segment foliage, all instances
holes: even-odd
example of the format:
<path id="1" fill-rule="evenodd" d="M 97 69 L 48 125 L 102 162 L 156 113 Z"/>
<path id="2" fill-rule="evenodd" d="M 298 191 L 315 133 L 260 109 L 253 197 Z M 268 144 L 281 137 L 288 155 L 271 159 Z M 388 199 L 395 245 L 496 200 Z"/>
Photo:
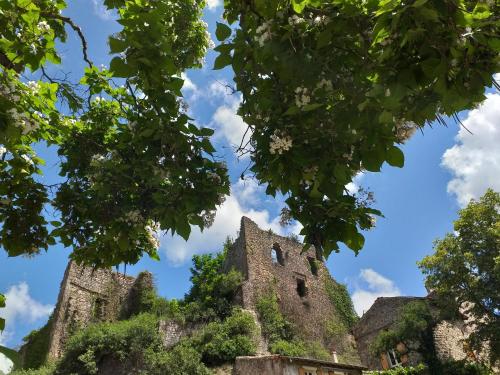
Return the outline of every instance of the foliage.
<path id="1" fill-rule="evenodd" d="M 201 354 L 202 360 L 205 364 L 212 365 L 216 365 L 234 361 L 237 356 L 254 355 L 256 351 L 255 337 L 256 331 L 256 327 L 253 316 L 247 312 L 235 308 L 229 316 L 223 322 L 212 322 L 207 325 L 191 338 L 186 341 Z"/>
<path id="2" fill-rule="evenodd" d="M 267 338 L 269 345 L 269 351 L 272 353 L 290 356 L 295 356 L 329 360 L 331 356 L 325 348 L 319 342 L 311 341 L 306 341 L 297 336 L 295 326 L 284 317 L 280 311 L 275 292 L 272 292 L 260 297 L 257 302 L 256 307 L 261 325 L 263 335 Z"/>
<path id="3" fill-rule="evenodd" d="M 268 339 L 270 345 L 279 340 L 291 341 L 295 336 L 294 327 L 280 312 L 276 294 L 274 293 L 268 293 L 268 294 L 260 297 L 257 301 L 256 308 L 259 315 L 259 319 L 261 323 L 263 335 Z"/>
<path id="4" fill-rule="evenodd" d="M 223 251 L 214 255 L 210 254 L 197 255 L 193 256 L 193 266 L 191 269 L 191 279 L 192 285 L 185 297 L 185 309 L 188 320 L 206 321 L 216 319 L 223 319 L 231 313 L 233 301 L 237 291 L 243 282 L 243 277 L 241 273 L 233 269 L 226 271 L 223 268 L 227 254 L 232 244 L 228 238 L 224 245 Z"/>
<path id="5" fill-rule="evenodd" d="M 189 345 L 179 344 L 172 348 L 171 350 L 158 353 L 147 353 L 147 375 L 162 375 L 164 374 L 179 375 L 191 374 L 196 375 L 209 375 L 212 373 L 201 361 L 201 354 Z"/>
<path id="6" fill-rule="evenodd" d="M 10 256 L 36 253 L 59 241 L 73 248 L 72 258 L 84 263 L 100 266 L 137 262 L 144 253 L 158 259 L 156 230 L 168 230 L 187 238 L 193 224 L 203 228 L 210 225 L 215 208 L 229 191 L 226 166 L 212 159 L 214 149 L 209 140 L 212 130 L 196 127 L 183 108 L 181 90 L 184 81 L 180 77 L 184 69 L 199 68 L 210 41 L 201 16 L 204 0 L 178 0 L 174 5 L 168 0 L 106 0 L 105 5 L 116 12 L 122 30 L 108 38 L 112 57 L 109 70 L 97 68 L 90 59 L 84 34 L 72 19 L 63 15 L 66 5 L 65 0 L 0 0 L 0 153 L 0 244 Z M 58 51 L 66 39 L 65 25 L 71 28 L 81 41 L 83 58 L 87 66 L 77 83 L 50 74 L 53 69 L 44 69 L 61 62 Z M 49 187 L 41 182 L 43 160 L 36 155 L 33 145 L 40 143 L 55 147 L 61 158 L 60 173 L 64 182 Z M 60 220 L 47 222 L 41 211 L 49 204 L 58 211 Z M 26 77 L 41 76 L 41 80 L 26 82 Z"/>
<path id="7" fill-rule="evenodd" d="M 459 212 L 459 217 L 454 223 L 455 234 L 448 234 L 442 239 L 435 242 L 434 249 L 435 253 L 426 257 L 418 264 L 426 276 L 426 286 L 435 292 L 439 297 L 445 301 L 444 307 L 451 311 L 458 311 L 462 309 L 463 313 L 473 319 L 475 328 L 468 340 L 472 348 L 479 349 L 487 342 L 492 346 L 490 351 L 492 360 L 500 359 L 500 317 L 498 313 L 500 308 L 500 259 L 499 255 L 500 247 L 500 194 L 489 189 L 479 201 L 472 200 L 469 205 Z"/>
<path id="8" fill-rule="evenodd" d="M 355 311 L 351 298 L 345 285 L 338 283 L 333 280 L 329 278 L 325 278 L 325 287 L 326 291 L 340 318 L 342 322 L 346 328 L 351 329 L 354 325 L 359 319 L 358 315 Z"/>
<path id="9" fill-rule="evenodd" d="M 397 367 L 395 368 L 382 371 L 376 371 L 368 372 L 369 375 L 415 375 L 426 374 L 427 367 L 422 364 L 420 364 L 415 367 Z"/>
<path id="10" fill-rule="evenodd" d="M 398 318 L 390 329 L 380 332 L 372 343 L 370 347 L 371 352 L 376 355 L 386 352 L 391 349 L 397 348 L 399 343 L 403 343 L 407 351 L 417 352 L 422 356 L 423 360 L 428 367 L 431 373 L 438 373 L 440 368 L 440 363 L 437 356 L 434 344 L 433 329 L 436 322 L 431 312 L 427 301 L 414 301 L 403 306 L 399 312 Z"/>
<path id="11" fill-rule="evenodd" d="M 441 364 L 442 375 L 494 375 L 493 371 L 481 364 L 475 363 L 471 363 L 464 361 L 449 361 Z"/>
<path id="12" fill-rule="evenodd" d="M 56 365 L 55 363 L 49 363 L 37 369 L 21 369 L 15 370 L 10 373 L 10 375 L 52 375 L 55 373 Z"/>
<path id="13" fill-rule="evenodd" d="M 0 308 L 5 308 L 6 304 L 6 299 L 4 295 L 2 294 L 0 294 Z M 5 319 L 1 318 L 0 319 L 0 332 L 2 332 L 5 328 Z"/>
<path id="14" fill-rule="evenodd" d="M 66 346 L 64 355 L 57 367 L 57 372 L 64 374 L 78 373 L 83 375 L 97 373 L 98 364 L 103 357 L 108 356 L 122 362 L 126 360 L 130 369 L 143 368 L 146 352 L 160 352 L 162 348 L 162 342 L 157 327 L 157 318 L 149 314 L 141 314 L 129 320 L 107 323 L 100 323 L 92 325 L 83 330 L 76 333 L 69 340 Z"/>
<path id="15" fill-rule="evenodd" d="M 50 331 L 52 327 L 52 317 L 50 317 L 46 325 L 39 329 L 31 332 L 23 339 L 24 343 L 24 347 L 23 368 L 28 369 L 38 369 L 46 363 L 49 349 Z"/>
<path id="16" fill-rule="evenodd" d="M 364 245 L 364 238 L 359 231 L 373 226 L 371 215 L 380 215 L 379 211 L 369 208 L 344 188 L 360 170 L 379 171 L 384 162 L 401 168 L 404 163 L 404 155 L 399 147 L 415 130 L 436 119 L 443 124 L 443 116 L 455 116 L 460 111 L 473 108 L 484 99 L 484 86 L 492 86 L 494 74 L 499 71 L 498 2 L 459 0 L 362 1 L 344 0 L 279 0 L 261 1 L 227 0 L 225 4 L 225 18 L 230 26 L 218 23 L 216 36 L 222 43 L 216 49 L 219 53 L 213 68 L 233 67 L 236 88 L 244 96 L 238 112 L 249 126 L 250 142 L 239 151 L 251 154 L 252 171 L 260 182 L 268 184 L 267 193 L 274 195 L 278 192 L 288 196 L 287 203 L 292 217 L 302 223 L 306 243 L 315 246 L 318 252 L 327 255 L 339 249 L 338 242 L 343 242 L 357 253 Z"/>

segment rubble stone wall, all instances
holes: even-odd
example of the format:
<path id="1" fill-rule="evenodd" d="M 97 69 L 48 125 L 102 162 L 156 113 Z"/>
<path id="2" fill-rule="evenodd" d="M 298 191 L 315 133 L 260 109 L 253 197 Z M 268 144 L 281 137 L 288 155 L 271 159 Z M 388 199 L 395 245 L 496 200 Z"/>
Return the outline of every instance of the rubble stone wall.
<path id="1" fill-rule="evenodd" d="M 239 237 L 228 254 L 227 268 L 234 267 L 244 274 L 245 280 L 241 290 L 241 303 L 245 309 L 255 310 L 259 298 L 271 292 L 276 293 L 280 309 L 284 316 L 296 325 L 302 338 L 322 343 L 331 350 L 336 349 L 339 353 L 340 342 L 354 342 L 347 337 L 330 337 L 327 332 L 326 327 L 329 320 L 339 318 L 336 310 L 326 290 L 326 283 L 327 279 L 331 280 L 331 276 L 323 262 L 316 259 L 315 251 L 311 249 L 302 254 L 303 245 L 291 239 L 277 235 L 269 231 L 262 230 L 250 219 L 243 216 Z M 315 262 L 317 269 L 314 273 L 310 262 Z M 274 248 L 275 256 L 274 261 L 272 254 Z"/>
<path id="2" fill-rule="evenodd" d="M 53 316 L 52 330 L 50 334 L 49 357 L 55 359 L 60 358 L 63 352 L 66 341 L 70 334 L 76 329 L 87 325 L 92 322 L 103 321 L 111 321 L 117 319 L 125 304 L 129 303 L 128 294 L 135 283 L 135 278 L 118 273 L 113 272 L 109 269 L 100 269 L 94 270 L 89 267 L 78 266 L 75 262 L 69 262 L 61 286 L 57 304 Z"/>

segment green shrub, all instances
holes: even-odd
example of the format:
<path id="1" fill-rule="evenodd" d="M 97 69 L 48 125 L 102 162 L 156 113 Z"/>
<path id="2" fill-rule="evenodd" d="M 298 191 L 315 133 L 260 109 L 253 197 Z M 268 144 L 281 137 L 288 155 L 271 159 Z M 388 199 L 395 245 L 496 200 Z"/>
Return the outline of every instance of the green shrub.
<path id="1" fill-rule="evenodd" d="M 50 363 L 36 369 L 24 369 L 14 370 L 14 371 L 9 374 L 11 375 L 53 375 L 55 370 L 56 366 L 54 363 Z"/>
<path id="2" fill-rule="evenodd" d="M 443 375 L 493 375 L 493 371 L 487 367 L 483 365 L 476 363 L 472 363 L 464 361 L 449 361 L 441 364 L 442 372 Z"/>
<path id="3" fill-rule="evenodd" d="M 207 325 L 191 339 L 186 340 L 186 344 L 193 346 L 201 355 L 203 362 L 209 365 L 216 365 L 234 361 L 237 356 L 253 355 L 256 351 L 255 339 L 256 327 L 253 316 L 248 313 L 238 309 L 234 309 L 232 314 L 222 322 L 212 322 Z"/>
<path id="4" fill-rule="evenodd" d="M 211 371 L 201 362 L 201 354 L 189 345 L 179 344 L 172 348 L 171 350 L 158 353 L 149 353 L 146 358 L 147 366 L 147 370 L 146 374 L 151 375 L 162 375 L 166 374 L 173 375 L 184 375 L 188 374 L 193 375 L 210 375 Z"/>
<path id="5" fill-rule="evenodd" d="M 157 328 L 157 318 L 150 314 L 142 314 L 128 320 L 109 323 L 101 323 L 92 325 L 72 336 L 67 343 L 65 353 L 58 367 L 58 373 L 65 374 L 77 373 L 81 375 L 90 374 L 96 374 L 98 365 L 103 357 L 111 357 L 120 361 L 126 361 L 131 368 L 141 368 L 143 364 L 145 351 L 158 352 L 162 351 L 162 341 Z"/>
<path id="6" fill-rule="evenodd" d="M 191 277 L 192 287 L 185 297 L 186 307 L 186 318 L 191 321 L 207 321 L 219 319 L 221 320 L 231 314 L 234 298 L 243 281 L 243 275 L 234 269 L 224 272 L 224 265 L 227 253 L 232 245 L 231 241 L 227 239 L 224 245 L 223 251 L 215 255 L 209 254 L 197 255 L 193 256 L 193 266 L 191 269 Z"/>
<path id="7" fill-rule="evenodd" d="M 413 367 L 397 367 L 392 369 L 381 371 L 373 371 L 368 373 L 368 374 L 373 375 L 415 375 L 426 374 L 427 372 L 427 367 L 422 364 L 417 365 L 419 366 Z"/>
<path id="8" fill-rule="evenodd" d="M 290 341 L 294 339 L 295 336 L 293 324 L 288 321 L 285 318 L 280 312 L 276 294 L 274 293 L 270 293 L 258 299 L 256 306 L 262 328 L 262 333 L 268 340 L 270 344 L 280 340 Z"/>
<path id="9" fill-rule="evenodd" d="M 24 369 L 36 369 L 43 365 L 46 362 L 49 349 L 50 332 L 52 324 L 52 317 L 50 317 L 46 325 L 39 329 L 33 331 L 23 338 L 25 345 L 25 354 L 22 365 Z"/>
<path id="10" fill-rule="evenodd" d="M 278 354 L 287 356 L 302 357 L 306 357 L 306 349 L 304 343 L 296 340 L 290 341 L 280 339 L 271 343 L 269 347 L 270 352 L 274 354 Z"/>

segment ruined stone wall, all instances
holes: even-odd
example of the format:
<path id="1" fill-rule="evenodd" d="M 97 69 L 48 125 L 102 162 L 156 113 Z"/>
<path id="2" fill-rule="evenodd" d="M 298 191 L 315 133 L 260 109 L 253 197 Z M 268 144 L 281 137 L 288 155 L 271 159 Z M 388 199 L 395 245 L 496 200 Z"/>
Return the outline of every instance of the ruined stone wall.
<path id="1" fill-rule="evenodd" d="M 354 333 L 362 364 L 372 369 L 382 369 L 382 363 L 381 359 L 373 355 L 369 349 L 371 343 L 373 342 L 380 332 L 390 329 L 398 318 L 400 309 L 405 305 L 411 302 L 428 299 L 425 297 L 379 297 L 354 328 Z M 433 331 L 434 343 L 438 359 L 442 361 L 455 360 L 464 360 L 467 356 L 464 347 L 463 341 L 468 335 L 466 326 L 464 322 L 459 320 L 441 320 L 436 326 Z M 419 354 L 412 352 L 408 358 L 409 365 L 416 365 L 422 362 L 422 358 Z M 439 317 L 439 310 L 435 307 L 431 307 L 431 312 L 435 317 Z"/>
<path id="2" fill-rule="evenodd" d="M 379 297 L 370 308 L 362 317 L 353 330 L 356 341 L 358 352 L 363 365 L 371 369 L 382 369 L 381 358 L 373 355 L 370 351 L 370 346 L 380 332 L 390 329 L 398 317 L 399 312 L 402 307 L 409 303 L 425 299 L 421 297 Z M 421 362 L 421 357 L 415 353 L 411 353 L 408 362 L 415 365 Z"/>
<path id="3" fill-rule="evenodd" d="M 114 272 L 108 269 L 93 270 L 92 268 L 79 266 L 75 262 L 70 262 L 65 272 L 61 286 L 57 304 L 53 316 L 52 329 L 50 335 L 49 358 L 60 358 L 63 352 L 66 341 L 70 334 L 76 329 L 87 325 L 92 322 L 103 321 L 109 321 L 117 319 L 125 304 L 129 301 L 127 297 L 134 284 L 135 278 Z"/>
<path id="4" fill-rule="evenodd" d="M 340 348 L 340 342 L 350 341 L 348 337 L 329 337 L 326 330 L 327 323 L 332 319 L 338 318 L 338 314 L 326 290 L 326 281 L 332 279 L 323 262 L 316 260 L 313 248 L 301 255 L 303 245 L 288 238 L 276 235 L 271 232 L 262 230 L 248 218 L 242 217 L 240 235 L 228 255 L 228 266 L 234 266 L 246 276 L 241 292 L 242 307 L 252 310 L 256 310 L 256 305 L 260 297 L 271 292 L 276 292 L 280 309 L 284 316 L 296 325 L 302 338 L 320 342 L 331 350 Z M 277 259 L 273 262 L 272 253 L 273 249 L 279 253 Z M 316 261 L 317 271 L 313 272 L 310 261 Z"/>

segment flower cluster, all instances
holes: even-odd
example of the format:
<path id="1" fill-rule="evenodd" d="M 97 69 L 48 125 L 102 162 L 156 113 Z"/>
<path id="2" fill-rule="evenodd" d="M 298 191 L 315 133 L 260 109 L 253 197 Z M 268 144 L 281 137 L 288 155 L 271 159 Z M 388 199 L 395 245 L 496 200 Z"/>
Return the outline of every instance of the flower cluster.
<path id="1" fill-rule="evenodd" d="M 147 239 L 151 246 L 155 248 L 155 249 L 159 249 L 160 243 L 158 236 L 159 226 L 158 224 L 151 224 L 153 225 L 149 225 L 144 229 L 146 229 Z"/>
<path id="2" fill-rule="evenodd" d="M 50 31 L 51 29 L 49 24 L 46 21 L 42 21 L 38 23 L 38 28 L 42 33 L 46 33 Z"/>
<path id="3" fill-rule="evenodd" d="M 277 132 L 276 132 L 271 136 L 270 149 L 270 153 L 274 155 L 274 154 L 278 153 L 280 156 L 284 151 L 288 151 L 292 146 L 293 141 L 291 137 L 289 136 L 284 135 Z"/>
<path id="4" fill-rule="evenodd" d="M 0 159 L 4 157 L 3 156 L 7 153 L 7 149 L 3 146 L 0 146 Z"/>
<path id="5" fill-rule="evenodd" d="M 26 86 L 33 94 L 38 94 L 38 93 L 40 89 L 40 84 L 38 82 L 34 81 L 29 81 Z"/>
<path id="6" fill-rule="evenodd" d="M 30 119 L 23 113 L 19 113 L 16 108 L 12 108 L 8 110 L 7 109 L 7 114 L 11 117 L 13 121 L 15 126 L 20 127 L 23 135 L 26 135 L 39 128 L 39 125 Z"/>
<path id="7" fill-rule="evenodd" d="M 317 83 L 316 88 L 319 89 L 324 89 L 327 91 L 332 91 L 333 89 L 333 85 L 331 81 L 324 78 L 322 80 Z"/>
<path id="8" fill-rule="evenodd" d="M 134 210 L 126 213 L 125 217 L 125 221 L 129 223 L 130 224 L 135 224 L 143 222 L 144 220 L 139 210 Z"/>
<path id="9" fill-rule="evenodd" d="M 311 98 L 309 94 L 308 89 L 304 87 L 297 87 L 295 90 L 295 102 L 296 106 L 300 108 L 304 106 L 309 104 L 311 100 Z"/>
<path id="10" fill-rule="evenodd" d="M 302 18 L 294 14 L 294 15 L 288 18 L 288 23 L 293 26 L 293 25 L 297 25 L 303 23 L 305 20 Z"/>
<path id="11" fill-rule="evenodd" d="M 266 41 L 271 39 L 272 37 L 272 33 L 271 28 L 272 24 L 271 21 L 266 21 L 256 29 L 256 35 L 255 39 L 259 44 L 262 48 Z"/>

